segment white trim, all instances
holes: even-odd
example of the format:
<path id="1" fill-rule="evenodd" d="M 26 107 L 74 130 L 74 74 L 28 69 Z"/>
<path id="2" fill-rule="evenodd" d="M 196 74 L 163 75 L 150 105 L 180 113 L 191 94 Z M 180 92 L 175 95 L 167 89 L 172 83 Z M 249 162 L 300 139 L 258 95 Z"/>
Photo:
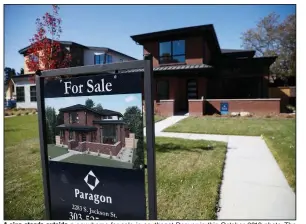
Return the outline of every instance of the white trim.
<path id="1" fill-rule="evenodd" d="M 202 101 L 203 103 L 204 99 L 188 99 L 188 101 L 194 102 L 198 102 Z"/>
<path id="2" fill-rule="evenodd" d="M 160 100 L 160 102 L 174 102 L 176 100 L 172 99 L 169 99 L 165 100 Z"/>
<path id="3" fill-rule="evenodd" d="M 251 98 L 247 99 L 206 99 L 206 101 L 272 101 L 279 100 L 280 102 L 281 98 L 258 98 L 254 99 Z"/>

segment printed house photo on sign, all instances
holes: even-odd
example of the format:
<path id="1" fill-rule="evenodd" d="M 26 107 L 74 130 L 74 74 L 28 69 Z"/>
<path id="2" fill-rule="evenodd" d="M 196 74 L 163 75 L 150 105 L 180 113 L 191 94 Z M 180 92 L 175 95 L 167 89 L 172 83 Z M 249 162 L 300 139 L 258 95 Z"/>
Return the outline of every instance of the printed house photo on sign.
<path id="1" fill-rule="evenodd" d="M 84 164 L 119 168 L 134 169 L 139 169 L 143 164 L 143 126 L 141 94 L 120 94 L 116 95 L 81 96 L 77 97 L 45 98 L 45 107 L 47 134 L 48 150 L 48 156 L 49 160 L 63 162 Z"/>

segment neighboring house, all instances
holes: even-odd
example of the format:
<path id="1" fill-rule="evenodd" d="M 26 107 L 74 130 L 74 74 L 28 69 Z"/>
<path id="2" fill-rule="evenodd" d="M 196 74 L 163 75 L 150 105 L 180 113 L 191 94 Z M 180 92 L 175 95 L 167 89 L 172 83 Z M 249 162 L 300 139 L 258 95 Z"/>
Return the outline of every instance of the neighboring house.
<path id="1" fill-rule="evenodd" d="M 112 49 L 104 47 L 90 47 L 79 44 L 74 42 L 68 41 L 60 41 L 61 47 L 70 52 L 72 58 L 71 63 L 71 67 L 88 65 L 101 64 L 114 63 L 118 62 L 136 60 L 136 59 L 132 57 Z M 29 79 L 30 75 L 35 72 L 30 72 L 26 64 L 28 57 L 27 51 L 30 47 L 29 45 L 18 52 L 24 56 L 24 75 L 13 77 L 13 82 L 8 88 L 7 92 L 13 92 L 17 99 L 17 108 L 37 108 L 36 97 L 34 98 L 34 94 L 36 96 L 36 92 L 35 83 Z"/>
<path id="2" fill-rule="evenodd" d="M 169 116 L 179 112 L 189 112 L 190 115 L 198 115 L 220 113 L 220 106 L 221 102 L 228 102 L 230 112 L 236 111 L 237 112 L 245 111 L 257 113 L 279 113 L 279 99 L 268 99 L 269 93 L 268 89 L 269 75 L 269 67 L 275 61 L 276 57 L 254 57 L 256 51 L 248 50 L 226 49 L 221 49 L 215 32 L 214 25 L 206 25 L 161 31 L 130 36 L 136 43 L 142 45 L 144 55 L 150 54 L 153 56 L 155 111 L 156 113 Z M 137 70 L 131 70 L 127 72 L 132 72 Z"/>
<path id="3" fill-rule="evenodd" d="M 136 141 L 133 134 L 130 134 L 128 128 L 122 119 L 122 114 L 118 112 L 104 109 L 99 112 L 96 111 L 83 105 L 78 104 L 72 106 L 60 109 L 60 110 L 64 115 L 64 124 L 58 125 L 57 127 L 60 131 L 60 135 L 56 137 L 56 145 L 61 146 L 65 146 L 69 149 L 83 152 L 88 150 L 94 152 L 115 156 L 116 156 L 123 147 L 132 149 L 136 148 L 137 139 Z M 106 119 L 110 117 L 116 117 L 116 119 Z"/>

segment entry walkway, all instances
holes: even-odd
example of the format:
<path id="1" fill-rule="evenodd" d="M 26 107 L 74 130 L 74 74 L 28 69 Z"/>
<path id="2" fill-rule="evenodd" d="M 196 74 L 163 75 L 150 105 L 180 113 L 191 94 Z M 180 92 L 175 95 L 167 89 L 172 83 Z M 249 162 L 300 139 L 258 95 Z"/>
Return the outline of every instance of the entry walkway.
<path id="1" fill-rule="evenodd" d="M 296 218 L 295 213 L 296 209 L 295 204 L 295 194 L 292 190 L 265 142 L 261 137 L 243 136 L 217 135 L 183 133 L 161 132 L 166 128 L 187 117 L 187 116 L 175 116 L 166 119 L 155 124 L 155 136 L 180 138 L 198 140 L 206 140 L 227 142 L 227 152 L 223 176 L 219 205 L 218 219 L 261 219 L 265 220 L 270 219 L 274 220 L 277 219 L 291 220 Z"/>
<path id="2" fill-rule="evenodd" d="M 80 152 L 74 151 L 70 150 L 72 151 L 70 151 L 67 153 L 57 157 L 50 159 L 53 161 L 60 161 L 65 159 L 71 156 L 78 154 L 80 154 Z"/>

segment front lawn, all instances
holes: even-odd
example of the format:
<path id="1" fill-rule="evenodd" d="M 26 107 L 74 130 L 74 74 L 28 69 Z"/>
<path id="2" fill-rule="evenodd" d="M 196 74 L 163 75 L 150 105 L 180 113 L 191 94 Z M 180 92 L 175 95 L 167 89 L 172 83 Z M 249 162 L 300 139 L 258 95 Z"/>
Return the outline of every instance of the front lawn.
<path id="1" fill-rule="evenodd" d="M 217 142 L 184 140 L 183 139 L 163 138 L 156 138 L 156 145 L 157 180 L 158 214 L 158 219 L 216 219 L 215 207 L 219 197 L 218 193 L 222 175 L 222 169 L 225 157 L 226 149 L 226 144 Z M 8 220 L 29 219 L 27 220 L 39 219 L 43 219 L 44 210 L 41 166 L 39 148 L 38 128 L 36 116 L 11 117 L 5 119 L 5 130 L 11 130 L 16 123 L 19 129 L 15 132 L 5 132 L 4 167 L 4 218 Z M 15 133 L 17 137 L 11 138 Z"/>
<path id="2" fill-rule="evenodd" d="M 68 149 L 66 148 L 57 146 L 53 144 L 48 144 L 48 157 L 51 156 L 49 157 L 54 158 L 65 154 L 68 153 Z"/>
<path id="3" fill-rule="evenodd" d="M 274 118 L 241 118 L 243 117 L 233 118 L 212 117 L 194 118 L 190 117 L 181 121 L 163 131 L 173 132 L 194 133 L 212 134 L 235 135 L 241 135 L 258 136 L 262 135 L 284 174 L 289 184 L 295 192 L 296 182 L 296 129 L 296 119 Z"/>
<path id="4" fill-rule="evenodd" d="M 103 166 L 119 168 L 124 168 L 131 169 L 133 165 L 134 164 L 123 162 L 122 162 L 106 158 L 104 158 L 96 156 L 83 154 L 77 154 L 79 155 L 74 155 L 67 158 L 63 160 L 60 161 L 62 162 L 66 162 L 84 164 L 100 166 Z"/>

